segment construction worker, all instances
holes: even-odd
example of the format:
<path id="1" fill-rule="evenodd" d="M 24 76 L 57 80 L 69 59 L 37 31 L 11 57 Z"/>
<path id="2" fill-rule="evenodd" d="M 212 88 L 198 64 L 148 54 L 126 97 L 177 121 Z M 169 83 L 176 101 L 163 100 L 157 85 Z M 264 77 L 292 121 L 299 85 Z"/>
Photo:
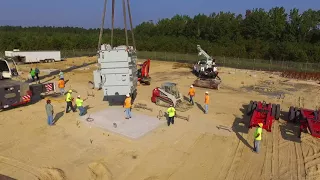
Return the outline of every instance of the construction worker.
<path id="1" fill-rule="evenodd" d="M 83 106 L 83 102 L 87 99 L 83 100 L 82 100 L 80 95 L 78 95 L 76 101 L 77 108 L 78 108 L 80 112 L 79 115 L 81 116 L 85 115 L 86 111 L 85 113 L 85 108 Z"/>
<path id="2" fill-rule="evenodd" d="M 58 83 L 58 87 L 60 90 L 61 95 L 64 95 L 65 91 L 64 89 L 65 87 L 65 81 L 63 79 L 59 79 Z"/>
<path id="3" fill-rule="evenodd" d="M 123 107 L 125 108 L 126 118 L 124 119 L 128 119 L 131 118 L 131 102 L 132 104 L 131 98 L 129 92 L 126 96 L 126 99 L 125 99 Z"/>
<path id="4" fill-rule="evenodd" d="M 51 104 L 51 100 L 48 99 L 46 104 L 45 107 L 47 115 L 47 121 L 49 126 L 52 126 L 54 122 L 53 121 L 53 113 L 54 115 L 53 106 Z"/>
<path id="5" fill-rule="evenodd" d="M 73 112 L 77 112 L 76 111 L 73 105 L 72 100 L 73 102 L 72 94 L 72 90 L 69 90 L 66 96 L 66 100 L 67 104 L 66 109 L 66 113 L 69 113 L 69 106 Z"/>
<path id="6" fill-rule="evenodd" d="M 195 88 L 194 90 L 193 85 L 191 85 L 189 91 L 188 96 L 189 94 L 190 98 L 189 102 L 193 105 L 194 105 L 193 97 L 195 96 Z"/>
<path id="7" fill-rule="evenodd" d="M 34 69 L 33 71 L 32 67 L 30 71 L 30 75 L 32 79 L 33 82 L 35 79 L 35 77 L 36 73 Z"/>
<path id="8" fill-rule="evenodd" d="M 38 81 L 39 81 L 39 77 L 40 71 L 36 66 L 35 71 L 35 75 Z"/>
<path id="9" fill-rule="evenodd" d="M 208 107 L 210 98 L 208 94 L 209 94 L 207 90 L 205 93 L 205 100 L 204 104 L 205 102 L 204 108 L 205 112 L 203 113 L 207 114 L 208 112 Z"/>
<path id="10" fill-rule="evenodd" d="M 59 78 L 63 80 L 64 80 L 64 73 L 60 70 L 59 74 Z"/>
<path id="11" fill-rule="evenodd" d="M 170 104 L 170 106 L 167 110 L 168 116 L 168 120 L 167 123 L 169 127 L 171 122 L 171 124 L 174 124 L 174 120 L 175 112 L 176 111 L 172 104 Z"/>
<path id="12" fill-rule="evenodd" d="M 263 123 L 258 123 L 258 126 L 254 134 L 254 139 L 255 137 L 254 142 L 254 148 L 253 150 L 257 153 L 259 153 L 260 148 L 260 144 L 262 137 L 262 131 Z"/>

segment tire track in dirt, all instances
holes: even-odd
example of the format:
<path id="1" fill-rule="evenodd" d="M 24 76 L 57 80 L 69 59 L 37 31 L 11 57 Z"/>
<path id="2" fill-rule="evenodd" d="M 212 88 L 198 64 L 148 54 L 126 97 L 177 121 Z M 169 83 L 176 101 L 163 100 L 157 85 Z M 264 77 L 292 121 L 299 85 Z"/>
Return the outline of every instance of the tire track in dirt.
<path id="1" fill-rule="evenodd" d="M 245 146 L 239 139 L 238 145 L 236 149 L 234 154 L 235 154 L 230 163 L 230 165 L 227 171 L 226 172 L 225 178 L 222 179 L 234 179 L 236 172 L 236 171 L 241 160 L 242 155 L 244 150 L 244 146 Z M 247 135 L 243 134 L 242 136 L 245 140 L 247 137 Z"/>
<path id="2" fill-rule="evenodd" d="M 229 172 L 232 167 L 232 163 L 236 157 L 236 153 L 239 152 L 240 146 L 241 143 L 243 143 L 239 140 L 238 139 L 236 146 L 237 147 L 233 149 L 233 152 L 230 148 L 228 155 L 233 155 L 233 158 L 227 158 L 224 160 L 222 164 L 223 164 L 220 172 L 218 175 L 218 180 L 228 179 L 227 178 L 227 177 L 229 174 Z"/>
<path id="3" fill-rule="evenodd" d="M 26 179 L 49 180 L 63 180 L 67 179 L 63 171 L 59 169 L 53 168 L 37 168 L 21 162 L 17 160 L 11 158 L 3 157 L 5 156 L 0 156 L 0 173 L 3 174 L 7 175 L 7 173 L 13 173 L 13 175 L 15 175 L 17 170 L 18 171 L 22 171 L 26 172 L 22 174 L 23 179 L 28 178 Z M 7 170 L 4 173 L 3 170 Z"/>
<path id="4" fill-rule="evenodd" d="M 265 177 L 262 179 L 272 179 L 273 163 L 274 156 L 276 156 L 274 153 L 274 144 L 276 144 L 275 139 L 275 130 L 277 125 L 275 122 L 272 128 L 272 132 L 271 133 L 267 132 L 266 138 L 264 140 L 268 141 L 267 142 L 266 152 L 265 155 L 264 164 L 262 170 L 261 177 Z"/>
<path id="5" fill-rule="evenodd" d="M 307 137 L 303 138 L 302 147 L 304 158 L 305 175 L 307 180 L 315 179 L 319 179 L 320 175 L 320 149 L 318 146 L 320 145 L 320 141 L 310 135 L 305 135 L 309 137 Z"/>
<path id="6" fill-rule="evenodd" d="M 216 162 L 223 162 L 227 158 L 225 153 L 228 153 L 223 151 L 233 143 L 228 141 L 229 139 L 225 137 L 216 136 L 209 133 L 206 133 L 202 139 L 198 141 L 196 145 L 188 151 L 189 155 L 184 163 L 178 167 L 173 171 L 174 173 L 169 176 L 168 180 L 182 179 L 186 180 L 203 179 L 211 180 L 212 179 L 216 179 L 219 174 L 221 168 L 221 164 Z M 221 144 L 218 147 L 217 144 Z"/>
<path id="7" fill-rule="evenodd" d="M 275 123 L 273 127 L 273 137 L 272 158 L 272 168 L 271 166 L 272 174 L 271 179 L 275 179 L 279 178 L 279 144 L 280 140 L 279 138 L 280 134 L 279 129 L 279 124 L 277 123 Z"/>
<path id="8" fill-rule="evenodd" d="M 299 179 L 305 180 L 306 173 L 305 168 L 304 159 L 302 150 L 301 145 L 301 143 L 295 143 L 295 148 L 297 160 L 298 161 L 297 164 L 298 169 L 297 174 L 298 179 L 301 180 Z"/>
<path id="9" fill-rule="evenodd" d="M 131 169 L 126 173 L 125 177 L 119 179 L 144 179 L 156 176 L 160 179 L 168 179 L 177 171 L 183 166 L 184 166 L 186 161 L 190 155 L 190 150 L 194 148 L 200 142 L 205 140 L 202 139 L 206 138 L 205 134 L 200 134 L 197 132 L 189 132 L 184 133 L 183 135 L 176 139 L 175 143 L 169 143 L 165 142 L 161 143 L 150 151 L 140 160 L 138 164 Z M 163 157 L 158 161 L 153 163 L 153 159 L 158 159 L 158 157 Z"/>
<path id="10" fill-rule="evenodd" d="M 264 131 L 264 134 L 262 135 L 262 139 L 260 147 L 260 151 L 259 154 L 257 154 L 253 152 L 246 152 L 251 156 L 250 160 L 246 163 L 250 165 L 243 168 L 246 169 L 246 175 L 242 178 L 243 180 L 250 179 L 271 179 L 272 175 L 272 166 L 273 146 L 273 133 L 271 133 Z M 254 142 L 254 137 L 250 135 L 250 141 Z M 252 129 L 250 134 L 253 134 L 253 132 L 256 129 Z"/>

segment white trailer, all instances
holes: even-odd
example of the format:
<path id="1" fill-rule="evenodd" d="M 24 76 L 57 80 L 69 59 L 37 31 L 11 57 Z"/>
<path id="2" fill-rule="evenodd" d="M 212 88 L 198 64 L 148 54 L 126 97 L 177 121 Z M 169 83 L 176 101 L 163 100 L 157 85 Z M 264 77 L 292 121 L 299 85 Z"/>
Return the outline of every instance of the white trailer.
<path id="1" fill-rule="evenodd" d="M 8 57 L 15 58 L 18 62 L 29 63 L 49 62 L 59 61 L 63 60 L 61 58 L 61 52 L 59 51 L 23 51 L 16 50 L 12 51 L 5 51 L 5 56 Z"/>

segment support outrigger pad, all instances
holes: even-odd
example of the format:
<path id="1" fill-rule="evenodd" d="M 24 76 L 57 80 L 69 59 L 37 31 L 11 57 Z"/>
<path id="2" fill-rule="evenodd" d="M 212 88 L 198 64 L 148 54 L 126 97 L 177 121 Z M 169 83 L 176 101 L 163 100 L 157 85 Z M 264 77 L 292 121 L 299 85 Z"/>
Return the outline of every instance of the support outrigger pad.
<path id="1" fill-rule="evenodd" d="M 199 87 L 213 89 L 219 89 L 219 85 L 221 84 L 221 80 L 211 79 L 204 79 L 198 78 L 198 79 L 194 81 L 193 85 L 196 87 Z"/>

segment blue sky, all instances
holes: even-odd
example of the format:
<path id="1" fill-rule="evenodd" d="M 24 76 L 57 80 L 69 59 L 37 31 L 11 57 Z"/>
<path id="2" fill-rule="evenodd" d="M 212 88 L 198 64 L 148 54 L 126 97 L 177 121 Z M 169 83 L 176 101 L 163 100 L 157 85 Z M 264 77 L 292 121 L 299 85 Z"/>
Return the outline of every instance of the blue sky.
<path id="1" fill-rule="evenodd" d="M 0 25 L 35 26 L 75 26 L 89 28 L 96 28 L 100 26 L 104 0 L 20 0 L 0 0 Z M 310 8 L 318 10 L 320 9 L 320 0 L 225 0 L 221 1 L 215 0 L 131 0 L 131 8 L 133 19 L 133 23 L 136 25 L 144 21 L 152 20 L 156 21 L 161 18 L 171 17 L 176 14 L 184 14 L 193 16 L 199 13 L 211 14 L 212 12 L 227 11 L 238 13 L 244 13 L 246 9 L 259 8 L 269 9 L 276 6 L 283 6 L 288 10 L 294 8 L 298 8 L 301 10 L 305 10 Z M 122 0 L 116 0 L 116 12 L 115 23 L 117 27 L 123 27 L 122 6 Z M 108 7 L 105 27 L 111 27 L 111 0 L 108 0 Z"/>

